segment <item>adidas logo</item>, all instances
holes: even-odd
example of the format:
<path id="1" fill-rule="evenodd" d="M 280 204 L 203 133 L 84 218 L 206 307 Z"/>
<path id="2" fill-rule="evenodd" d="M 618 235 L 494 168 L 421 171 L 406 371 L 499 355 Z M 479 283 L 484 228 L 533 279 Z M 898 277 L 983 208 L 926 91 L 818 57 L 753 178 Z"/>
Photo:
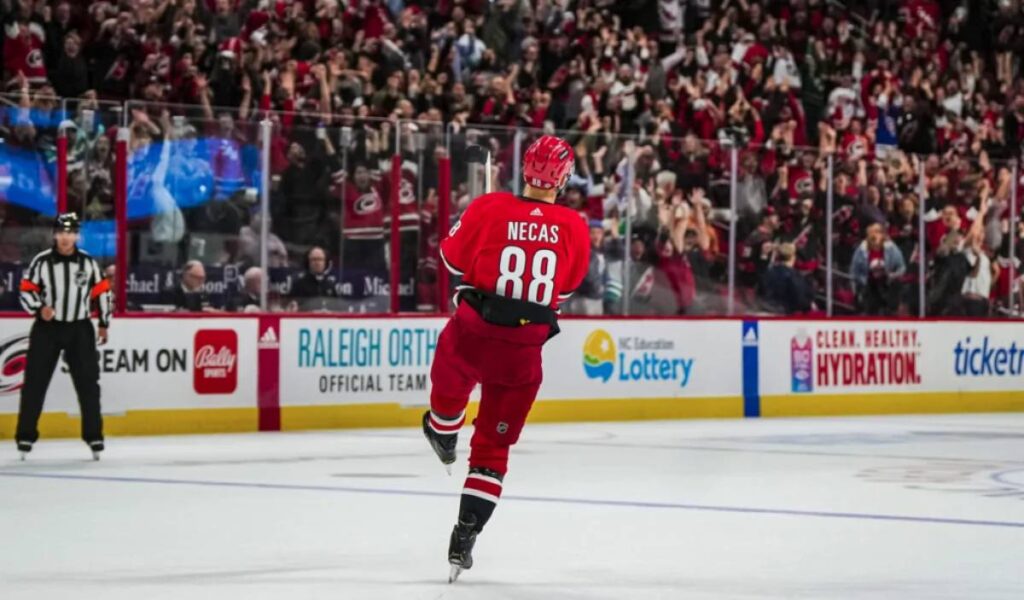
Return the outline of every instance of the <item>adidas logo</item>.
<path id="1" fill-rule="evenodd" d="M 540 208 L 535 208 L 530 212 L 530 216 L 537 216 L 535 217 L 543 216 L 543 214 Z"/>
<path id="2" fill-rule="evenodd" d="M 266 329 L 259 339 L 258 346 L 261 348 L 279 348 L 279 343 L 278 338 L 273 327 L 271 326 Z"/>

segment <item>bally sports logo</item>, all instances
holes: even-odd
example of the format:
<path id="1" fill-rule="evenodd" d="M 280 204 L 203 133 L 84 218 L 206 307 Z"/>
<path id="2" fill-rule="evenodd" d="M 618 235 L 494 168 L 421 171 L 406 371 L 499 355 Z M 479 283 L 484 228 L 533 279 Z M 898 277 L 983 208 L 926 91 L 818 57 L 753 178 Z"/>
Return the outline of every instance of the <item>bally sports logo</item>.
<path id="1" fill-rule="evenodd" d="M 29 343 L 29 337 L 25 335 L 16 335 L 0 342 L 0 395 L 16 394 L 23 387 L 25 366 Z"/>
<path id="2" fill-rule="evenodd" d="M 231 394 L 237 389 L 237 371 L 238 343 L 237 333 L 233 330 L 198 330 L 194 340 L 194 367 L 193 372 L 194 388 L 197 394 Z"/>

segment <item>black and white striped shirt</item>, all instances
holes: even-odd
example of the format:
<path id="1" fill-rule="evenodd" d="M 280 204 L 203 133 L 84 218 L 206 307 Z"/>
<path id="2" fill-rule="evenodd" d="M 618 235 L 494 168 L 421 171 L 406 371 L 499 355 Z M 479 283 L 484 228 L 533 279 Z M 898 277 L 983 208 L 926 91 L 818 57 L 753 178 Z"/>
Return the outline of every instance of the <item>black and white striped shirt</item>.
<path id="1" fill-rule="evenodd" d="M 86 253 L 76 248 L 75 252 L 68 256 L 61 255 L 52 248 L 36 255 L 25 272 L 20 285 L 20 300 L 22 307 L 32 315 L 37 315 L 42 306 L 51 306 L 55 312 L 54 321 L 72 322 L 89 319 L 91 301 L 97 302 L 100 327 L 109 327 L 112 307 L 112 297 L 109 280 L 105 279 L 97 262 Z"/>

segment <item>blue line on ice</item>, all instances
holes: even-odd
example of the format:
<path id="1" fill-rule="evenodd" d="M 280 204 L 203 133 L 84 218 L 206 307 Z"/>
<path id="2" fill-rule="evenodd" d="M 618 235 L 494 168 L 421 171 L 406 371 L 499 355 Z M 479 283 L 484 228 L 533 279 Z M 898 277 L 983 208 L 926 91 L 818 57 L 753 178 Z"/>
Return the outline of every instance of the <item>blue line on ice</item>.
<path id="1" fill-rule="evenodd" d="M 895 515 L 749 507 L 707 505 L 660 502 L 504 495 L 502 501 L 569 504 L 614 507 L 667 509 L 829 518 L 958 525 L 1024 528 L 1024 522 L 982 520 L 904 515 Z M 81 475 L 50 473 L 24 473 L 0 471 L 0 477 L 92 481 L 122 483 L 137 483 L 171 485 L 303 491 L 317 491 L 362 494 L 432 497 L 458 497 L 458 493 L 415 490 L 334 486 L 174 479 Z"/>

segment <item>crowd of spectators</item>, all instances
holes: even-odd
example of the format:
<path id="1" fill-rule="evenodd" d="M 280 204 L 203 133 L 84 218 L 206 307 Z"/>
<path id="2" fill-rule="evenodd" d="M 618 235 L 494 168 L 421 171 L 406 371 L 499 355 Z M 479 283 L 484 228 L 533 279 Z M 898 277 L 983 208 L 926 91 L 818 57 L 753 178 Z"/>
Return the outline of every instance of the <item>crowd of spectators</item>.
<path id="1" fill-rule="evenodd" d="M 831 247 L 834 311 L 883 315 L 918 314 L 921 270 L 926 273 L 925 301 L 928 314 L 983 316 L 1017 309 L 1016 259 L 1024 250 L 1024 230 L 1010 216 L 1021 180 L 1012 178 L 1024 135 L 1024 84 L 1019 77 L 1024 46 L 1024 2 L 1013 0 L 268 0 L 135 0 L 131 1 L 1 0 L 3 77 L 9 92 L 0 130 L 6 149 L 35 149 L 37 173 L 51 173 L 57 127 L 64 123 L 69 135 L 68 205 L 96 222 L 113 216 L 113 135 L 121 125 L 130 127 L 129 208 L 133 234 L 132 263 L 174 266 L 173 288 L 205 290 L 200 271 L 232 265 L 237 284 L 213 303 L 242 310 L 263 273 L 259 266 L 259 120 L 272 119 L 268 280 L 278 309 L 335 310 L 334 297 L 364 298 L 378 294 L 390 268 L 399 268 L 404 310 L 436 308 L 437 159 L 448 151 L 453 159 L 453 217 L 480 191 L 459 157 L 467 142 L 489 146 L 497 185 L 514 189 L 516 151 L 540 131 L 559 132 L 577 149 L 577 171 L 562 199 L 589 221 L 593 254 L 587 279 L 566 311 L 580 313 L 716 314 L 726 311 L 730 219 L 736 225 L 736 310 L 751 312 L 814 313 L 825 310 L 826 250 Z M 5 230 L 38 223 L 38 212 L 11 201 L 18 174 L 1 176 L 0 254 L 7 263 L 26 259 L 5 242 Z M 392 154 L 401 154 L 402 255 L 390 257 L 386 240 Z M 206 308 L 212 300 L 188 297 L 185 309 Z"/>

